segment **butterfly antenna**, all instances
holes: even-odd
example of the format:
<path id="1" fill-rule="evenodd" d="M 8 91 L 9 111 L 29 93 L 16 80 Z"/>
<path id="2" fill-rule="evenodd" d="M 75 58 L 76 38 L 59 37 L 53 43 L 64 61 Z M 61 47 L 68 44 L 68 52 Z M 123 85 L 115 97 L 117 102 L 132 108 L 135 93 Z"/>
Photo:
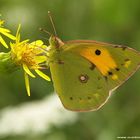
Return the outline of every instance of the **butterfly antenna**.
<path id="1" fill-rule="evenodd" d="M 44 32 L 48 34 L 50 37 L 52 34 L 50 32 L 42 28 L 39 28 L 39 30 Z"/>
<path id="2" fill-rule="evenodd" d="M 49 40 L 49 38 L 41 36 L 39 37 L 46 40 Z"/>
<path id="3" fill-rule="evenodd" d="M 56 29 L 54 25 L 53 19 L 50 11 L 48 11 L 48 15 L 53 28 L 55 36 L 57 36 Z"/>

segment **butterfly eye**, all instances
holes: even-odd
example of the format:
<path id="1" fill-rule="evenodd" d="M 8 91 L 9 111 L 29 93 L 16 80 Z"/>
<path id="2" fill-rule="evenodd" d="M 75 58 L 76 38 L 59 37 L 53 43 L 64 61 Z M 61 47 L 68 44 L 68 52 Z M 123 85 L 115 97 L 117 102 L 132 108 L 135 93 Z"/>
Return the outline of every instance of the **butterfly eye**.
<path id="1" fill-rule="evenodd" d="M 101 53 L 101 51 L 97 49 L 95 52 L 96 55 L 100 55 Z"/>

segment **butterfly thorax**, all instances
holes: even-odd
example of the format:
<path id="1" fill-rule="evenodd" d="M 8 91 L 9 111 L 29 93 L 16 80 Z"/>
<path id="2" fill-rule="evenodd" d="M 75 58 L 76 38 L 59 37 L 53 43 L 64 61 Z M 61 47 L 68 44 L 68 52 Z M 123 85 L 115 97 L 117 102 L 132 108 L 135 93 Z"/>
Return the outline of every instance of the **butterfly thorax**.
<path id="1" fill-rule="evenodd" d="M 54 60 L 55 59 L 57 59 L 57 57 L 62 50 L 62 46 L 64 45 L 64 41 L 63 43 L 62 40 L 55 36 L 51 36 L 49 39 L 49 45 L 50 43 L 49 48 L 49 60 L 48 61 L 50 62 Z"/>

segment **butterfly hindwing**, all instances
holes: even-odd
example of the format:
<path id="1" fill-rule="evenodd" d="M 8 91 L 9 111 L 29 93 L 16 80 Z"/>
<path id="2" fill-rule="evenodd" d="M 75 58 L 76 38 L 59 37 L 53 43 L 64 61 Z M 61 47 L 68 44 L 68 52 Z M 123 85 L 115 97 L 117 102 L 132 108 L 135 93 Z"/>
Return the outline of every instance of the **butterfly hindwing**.
<path id="1" fill-rule="evenodd" d="M 66 108 L 70 110 L 81 111 L 85 111 L 94 110 L 100 107 L 107 99 L 109 95 L 109 89 L 108 91 L 106 80 L 101 74 L 95 66 L 88 61 L 82 57 L 73 53 L 69 52 L 62 52 L 60 55 L 59 60 L 55 60 L 54 62 L 50 64 L 51 71 L 55 89 L 59 96 L 63 104 Z"/>

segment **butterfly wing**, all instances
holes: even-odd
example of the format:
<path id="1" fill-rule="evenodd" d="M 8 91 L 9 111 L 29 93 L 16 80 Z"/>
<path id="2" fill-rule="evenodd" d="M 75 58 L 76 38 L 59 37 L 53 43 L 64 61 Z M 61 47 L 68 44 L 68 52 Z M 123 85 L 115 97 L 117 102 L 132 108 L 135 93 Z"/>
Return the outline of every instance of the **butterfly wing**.
<path id="1" fill-rule="evenodd" d="M 106 101 L 109 97 L 110 93 L 109 92 L 117 87 L 123 83 L 137 69 L 140 63 L 140 54 L 134 50 L 126 47 L 118 46 L 114 46 L 110 44 L 94 42 L 90 41 L 84 42 L 79 41 L 79 42 L 75 41 L 73 42 L 69 42 L 62 46 L 63 49 L 56 55 L 54 60 L 50 63 L 50 67 L 54 84 L 55 89 L 59 96 L 63 104 L 67 109 L 77 111 L 86 111 L 95 110 L 101 107 Z"/>

